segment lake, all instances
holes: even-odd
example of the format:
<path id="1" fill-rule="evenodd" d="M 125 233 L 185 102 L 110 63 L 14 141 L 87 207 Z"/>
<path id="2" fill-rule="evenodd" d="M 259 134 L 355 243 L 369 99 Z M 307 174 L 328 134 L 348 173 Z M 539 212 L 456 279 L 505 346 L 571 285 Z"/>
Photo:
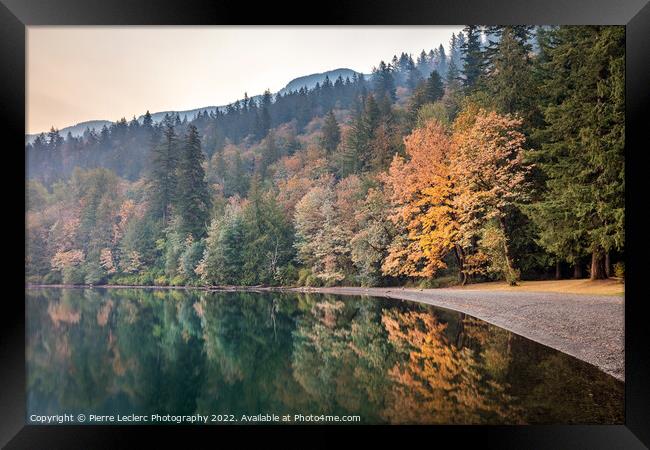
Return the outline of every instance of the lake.
<path id="1" fill-rule="evenodd" d="M 269 292 L 210 292 L 201 290 L 32 288 L 26 290 L 27 336 L 27 412 L 28 424 L 52 415 L 68 414 L 93 419 L 93 423 L 179 423 L 201 415 L 211 424 L 240 423 L 330 423 L 337 420 L 374 424 L 445 424 L 624 423 L 624 384 L 587 363 L 467 315 L 412 302 L 380 298 Z"/>

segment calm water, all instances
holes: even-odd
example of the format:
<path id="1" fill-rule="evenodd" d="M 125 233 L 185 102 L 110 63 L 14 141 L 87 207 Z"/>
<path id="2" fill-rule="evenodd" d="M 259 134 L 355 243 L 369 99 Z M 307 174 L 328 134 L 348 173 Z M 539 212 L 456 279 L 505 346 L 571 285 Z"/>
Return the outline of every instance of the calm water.
<path id="1" fill-rule="evenodd" d="M 27 294 L 27 327 L 28 416 L 62 414 L 129 415 L 204 415 L 221 421 L 266 414 L 289 415 L 358 415 L 362 423 L 491 424 L 512 423 L 623 423 L 624 384 L 583 362 L 466 315 L 415 303 L 373 298 L 271 293 L 212 293 L 200 291 L 124 289 L 28 289 Z"/>

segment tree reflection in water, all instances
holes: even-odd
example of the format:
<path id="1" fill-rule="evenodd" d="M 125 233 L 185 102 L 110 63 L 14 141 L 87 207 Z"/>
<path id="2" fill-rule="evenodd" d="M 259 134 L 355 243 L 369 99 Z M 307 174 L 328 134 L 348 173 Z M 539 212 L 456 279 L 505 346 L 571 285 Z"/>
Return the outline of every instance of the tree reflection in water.
<path id="1" fill-rule="evenodd" d="M 590 365 L 463 314 L 407 302 L 375 298 L 273 293 L 214 293 L 203 291 L 127 289 L 29 289 L 27 293 L 28 414 L 51 414 L 65 412 L 104 414 L 128 413 L 145 414 L 249 414 L 359 414 L 365 423 L 487 424 L 516 423 L 623 423 L 623 385 Z"/>

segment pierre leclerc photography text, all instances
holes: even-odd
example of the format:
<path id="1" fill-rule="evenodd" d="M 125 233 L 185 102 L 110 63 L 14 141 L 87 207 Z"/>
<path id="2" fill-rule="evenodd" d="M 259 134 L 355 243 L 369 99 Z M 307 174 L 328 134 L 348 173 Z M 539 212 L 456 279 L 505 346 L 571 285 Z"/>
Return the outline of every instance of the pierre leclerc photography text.
<path id="1" fill-rule="evenodd" d="M 47 416 L 31 415 L 29 419 L 32 423 L 49 424 L 72 424 L 76 423 L 113 424 L 201 424 L 238 422 L 251 424 L 260 423 L 310 423 L 329 422 L 333 423 L 346 422 L 359 422 L 360 418 L 357 414 L 352 416 L 287 414 L 282 415 L 265 413 L 267 414 L 245 415 L 237 417 L 232 414 L 217 414 L 203 415 L 199 414 L 187 415 L 160 414 L 144 415 L 133 414 L 123 415 L 101 415 L 91 414 L 87 416 L 83 414 L 74 415 L 70 414 Z"/>

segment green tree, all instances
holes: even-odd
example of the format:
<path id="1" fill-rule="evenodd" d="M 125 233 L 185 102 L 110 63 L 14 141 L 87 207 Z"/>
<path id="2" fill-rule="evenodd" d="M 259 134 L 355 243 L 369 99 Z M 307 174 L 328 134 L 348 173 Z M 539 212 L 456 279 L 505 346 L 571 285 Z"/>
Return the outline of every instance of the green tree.
<path id="1" fill-rule="evenodd" d="M 291 225 L 287 220 L 272 191 L 264 192 L 264 188 L 258 177 L 254 177 L 249 191 L 248 202 L 242 212 L 242 218 L 244 233 L 242 252 L 241 282 L 246 285 L 265 284 L 279 284 L 282 268 L 293 258 Z"/>
<path id="2" fill-rule="evenodd" d="M 177 139 L 174 129 L 171 123 L 167 122 L 164 126 L 162 143 L 154 143 L 152 150 L 152 164 L 148 178 L 149 192 L 149 206 L 151 214 L 162 222 L 163 226 L 166 226 L 170 217 L 170 209 L 175 196 L 177 185 L 177 175 L 176 170 L 178 165 L 179 155 Z"/>
<path id="3" fill-rule="evenodd" d="M 395 67 L 385 63 L 384 61 L 381 61 L 378 67 L 373 70 L 373 79 L 375 92 L 378 98 L 388 97 L 391 101 L 395 101 L 396 97 L 395 81 L 393 74 Z"/>
<path id="4" fill-rule="evenodd" d="M 411 97 L 410 104 L 410 112 L 413 120 L 416 118 L 419 110 L 425 103 L 434 103 L 442 98 L 444 93 L 444 86 L 441 78 L 437 71 L 433 70 L 427 80 L 420 83 Z"/>
<path id="5" fill-rule="evenodd" d="M 330 153 L 334 151 L 337 147 L 340 142 L 341 138 L 340 128 L 338 123 L 331 109 L 326 116 L 324 122 L 322 130 L 322 146 Z"/>
<path id="6" fill-rule="evenodd" d="M 466 88 L 471 89 L 476 85 L 483 72 L 485 62 L 480 39 L 481 27 L 474 25 L 468 25 L 463 30 L 465 34 L 466 40 L 462 43 L 461 47 L 463 66 L 464 84 Z"/>
<path id="7" fill-rule="evenodd" d="M 546 194 L 533 206 L 531 216 L 542 231 L 541 243 L 550 251 L 570 261 L 576 257 L 579 249 L 592 256 L 591 279 L 597 279 L 606 277 L 606 252 L 624 249 L 624 125 L 625 33 L 623 27 L 601 26 L 562 26 L 552 32 L 552 46 L 547 49 L 548 59 L 545 69 L 549 76 L 542 88 L 549 96 L 549 103 L 544 110 L 545 126 L 540 130 L 538 138 L 544 143 L 533 155 L 546 177 Z"/>
<path id="8" fill-rule="evenodd" d="M 540 117 L 537 105 L 539 96 L 534 78 L 533 65 L 529 53 L 529 45 L 525 39 L 517 38 L 518 27 L 499 27 L 500 40 L 492 46 L 487 63 L 488 67 L 484 80 L 485 89 L 491 104 L 500 114 L 517 114 L 524 119 L 524 130 L 529 136 L 532 126 L 539 125 Z"/>
<path id="9" fill-rule="evenodd" d="M 196 238 L 204 236 L 210 212 L 210 199 L 203 166 L 204 155 L 201 149 L 200 138 L 195 125 L 189 125 L 184 141 L 178 164 L 178 175 L 177 190 L 175 198 L 175 210 L 180 221 L 180 232 L 186 234 L 190 234 Z"/>
<path id="10" fill-rule="evenodd" d="M 375 131 L 380 123 L 381 115 L 381 111 L 378 104 L 373 95 L 369 95 L 366 99 L 363 111 L 356 116 L 344 147 L 339 155 L 339 171 L 342 176 L 360 172 L 366 168 L 372 158 L 372 151 L 371 146 Z"/>
<path id="11" fill-rule="evenodd" d="M 211 285 L 228 284 L 239 284 L 243 262 L 242 250 L 244 245 L 245 233 L 241 205 L 234 203 L 228 204 L 223 216 L 212 220 L 206 240 L 206 245 L 203 257 L 196 271 L 204 282 Z"/>

